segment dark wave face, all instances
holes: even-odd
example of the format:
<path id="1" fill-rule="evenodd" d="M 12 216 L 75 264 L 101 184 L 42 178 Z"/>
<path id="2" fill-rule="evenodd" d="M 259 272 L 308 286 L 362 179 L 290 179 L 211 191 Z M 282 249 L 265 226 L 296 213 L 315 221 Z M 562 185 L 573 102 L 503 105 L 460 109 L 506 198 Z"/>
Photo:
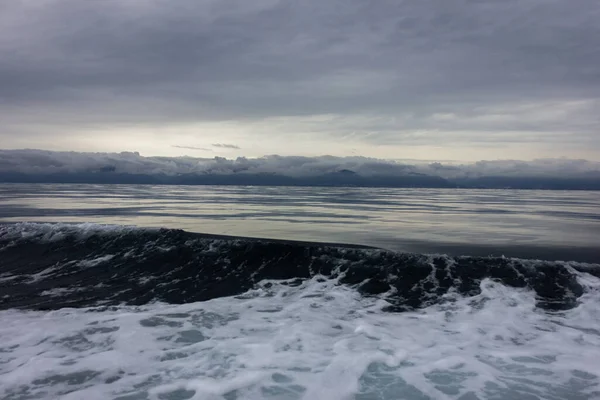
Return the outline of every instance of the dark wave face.
<path id="1" fill-rule="evenodd" d="M 67 307 L 84 307 L 126 304 L 139 305 L 155 302 L 178 304 L 197 302 L 221 297 L 239 295 L 259 286 L 268 291 L 271 280 L 279 280 L 288 285 L 299 285 L 305 280 L 318 277 L 353 287 L 365 296 L 379 295 L 388 302 L 387 310 L 396 312 L 416 309 L 451 300 L 451 293 L 472 296 L 481 294 L 481 281 L 488 278 L 510 287 L 535 290 L 537 307 L 548 310 L 563 310 L 575 307 L 584 290 L 576 277 L 582 270 L 600 278 L 600 266 L 573 262 L 553 262 L 491 257 L 459 257 L 398 253 L 365 247 L 210 236 L 169 229 L 142 229 L 127 227 L 93 225 L 39 224 L 24 223 L 0 225 L 0 307 L 45 310 Z"/>

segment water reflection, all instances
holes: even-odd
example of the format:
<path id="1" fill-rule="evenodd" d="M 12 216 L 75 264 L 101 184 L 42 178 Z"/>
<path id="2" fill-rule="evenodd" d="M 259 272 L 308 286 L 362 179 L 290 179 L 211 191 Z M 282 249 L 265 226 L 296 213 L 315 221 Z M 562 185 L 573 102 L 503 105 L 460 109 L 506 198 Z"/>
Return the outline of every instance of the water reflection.
<path id="1" fill-rule="evenodd" d="M 582 260 L 598 256 L 597 239 L 600 235 L 600 196 L 599 192 L 430 189 L 202 186 L 5 184 L 0 186 L 0 221 L 96 222 L 145 226 L 179 228 L 191 231 L 220 234 L 365 244 L 407 251 L 489 253 L 547 258 L 571 255 Z"/>

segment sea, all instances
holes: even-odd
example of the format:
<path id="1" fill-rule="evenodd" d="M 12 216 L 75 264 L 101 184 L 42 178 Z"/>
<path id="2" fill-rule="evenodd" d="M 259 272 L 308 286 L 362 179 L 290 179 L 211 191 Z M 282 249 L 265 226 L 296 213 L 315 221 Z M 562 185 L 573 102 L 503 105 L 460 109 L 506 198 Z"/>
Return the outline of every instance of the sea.
<path id="1" fill-rule="evenodd" d="M 6 400 L 44 399 L 127 400 L 359 399 L 562 400 L 600 399 L 600 192 L 570 191 L 214 186 L 89 185 L 63 184 L 0 184 L 0 398 Z"/>

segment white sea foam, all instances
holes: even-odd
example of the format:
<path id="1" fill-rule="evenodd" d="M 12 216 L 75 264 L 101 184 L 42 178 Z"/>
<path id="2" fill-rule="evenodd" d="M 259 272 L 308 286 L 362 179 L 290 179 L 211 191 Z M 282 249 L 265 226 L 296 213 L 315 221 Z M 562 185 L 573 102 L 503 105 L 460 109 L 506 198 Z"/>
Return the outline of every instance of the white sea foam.
<path id="1" fill-rule="evenodd" d="M 3 224 L 0 228 L 0 237 L 4 239 L 16 241 L 23 239 L 35 238 L 44 242 L 53 242 L 62 240 L 68 233 L 76 234 L 78 238 L 85 239 L 93 235 L 102 234 L 106 234 L 125 233 L 142 229 L 149 230 L 153 228 L 140 228 L 135 226 L 88 223 L 47 223 L 25 222 L 19 222 L 12 224 Z"/>
<path id="2" fill-rule="evenodd" d="M 98 257 L 88 260 L 83 260 L 78 263 L 79 266 L 86 267 L 94 267 L 98 265 L 106 262 L 109 261 L 114 258 L 114 255 L 106 255 Z"/>
<path id="3" fill-rule="evenodd" d="M 467 298 L 449 294 L 446 303 L 414 312 L 386 313 L 380 310 L 385 304 L 381 299 L 362 297 L 354 290 L 317 277 L 295 288 L 275 282 L 240 296 L 182 305 L 155 304 L 141 307 L 118 307 L 102 309 L 65 309 L 46 313 L 11 310 L 0 312 L 0 398 L 13 399 L 208 399 L 510 399 L 591 399 L 600 397 L 600 280 L 587 274 L 579 274 L 587 290 L 576 309 L 558 313 L 548 313 L 536 308 L 534 293 L 524 289 L 513 289 L 489 280 L 483 280 L 481 295 Z"/>

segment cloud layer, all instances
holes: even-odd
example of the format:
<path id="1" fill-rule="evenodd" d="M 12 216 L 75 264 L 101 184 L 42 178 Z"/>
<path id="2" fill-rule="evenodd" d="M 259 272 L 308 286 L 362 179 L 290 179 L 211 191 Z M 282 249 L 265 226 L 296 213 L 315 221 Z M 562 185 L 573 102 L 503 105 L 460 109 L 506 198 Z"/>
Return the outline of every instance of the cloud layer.
<path id="1" fill-rule="evenodd" d="M 211 146 L 218 148 L 233 149 L 240 149 L 240 147 L 236 145 L 232 144 L 218 143 L 216 143 Z"/>
<path id="2" fill-rule="evenodd" d="M 600 160 L 600 40 L 600 3 L 595 0 L 554 1 L 538 0 L 429 0 L 418 1 L 312 0 L 303 1 L 181 0 L 176 5 L 162 0 L 100 1 L 60 0 L 28 1 L 14 0 L 0 4 L 0 141 L 5 148 L 42 147 L 59 149 L 114 150 L 143 147 L 144 154 L 182 154 L 177 146 L 225 149 L 250 148 L 254 156 L 271 152 L 288 155 L 293 147 L 308 155 L 313 147 L 328 153 L 348 156 L 351 146 L 361 147 L 361 153 L 388 157 L 385 148 L 399 150 L 435 147 L 435 157 L 469 158 L 473 148 L 494 158 L 513 153 L 522 158 L 562 155 Z"/>
<path id="3" fill-rule="evenodd" d="M 253 159 L 241 157 L 234 159 L 220 157 L 208 158 L 178 157 L 145 157 L 137 153 L 96 153 L 54 152 L 39 150 L 0 150 L 0 182 L 45 182 L 167 183 L 200 184 L 309 184 L 375 186 L 468 187 L 578 188 L 600 189 L 600 163 L 581 160 L 555 159 L 544 159 L 527 162 L 509 160 L 499 161 L 482 161 L 471 164 L 422 163 L 412 164 L 361 157 L 287 157 L 274 155 Z"/>

